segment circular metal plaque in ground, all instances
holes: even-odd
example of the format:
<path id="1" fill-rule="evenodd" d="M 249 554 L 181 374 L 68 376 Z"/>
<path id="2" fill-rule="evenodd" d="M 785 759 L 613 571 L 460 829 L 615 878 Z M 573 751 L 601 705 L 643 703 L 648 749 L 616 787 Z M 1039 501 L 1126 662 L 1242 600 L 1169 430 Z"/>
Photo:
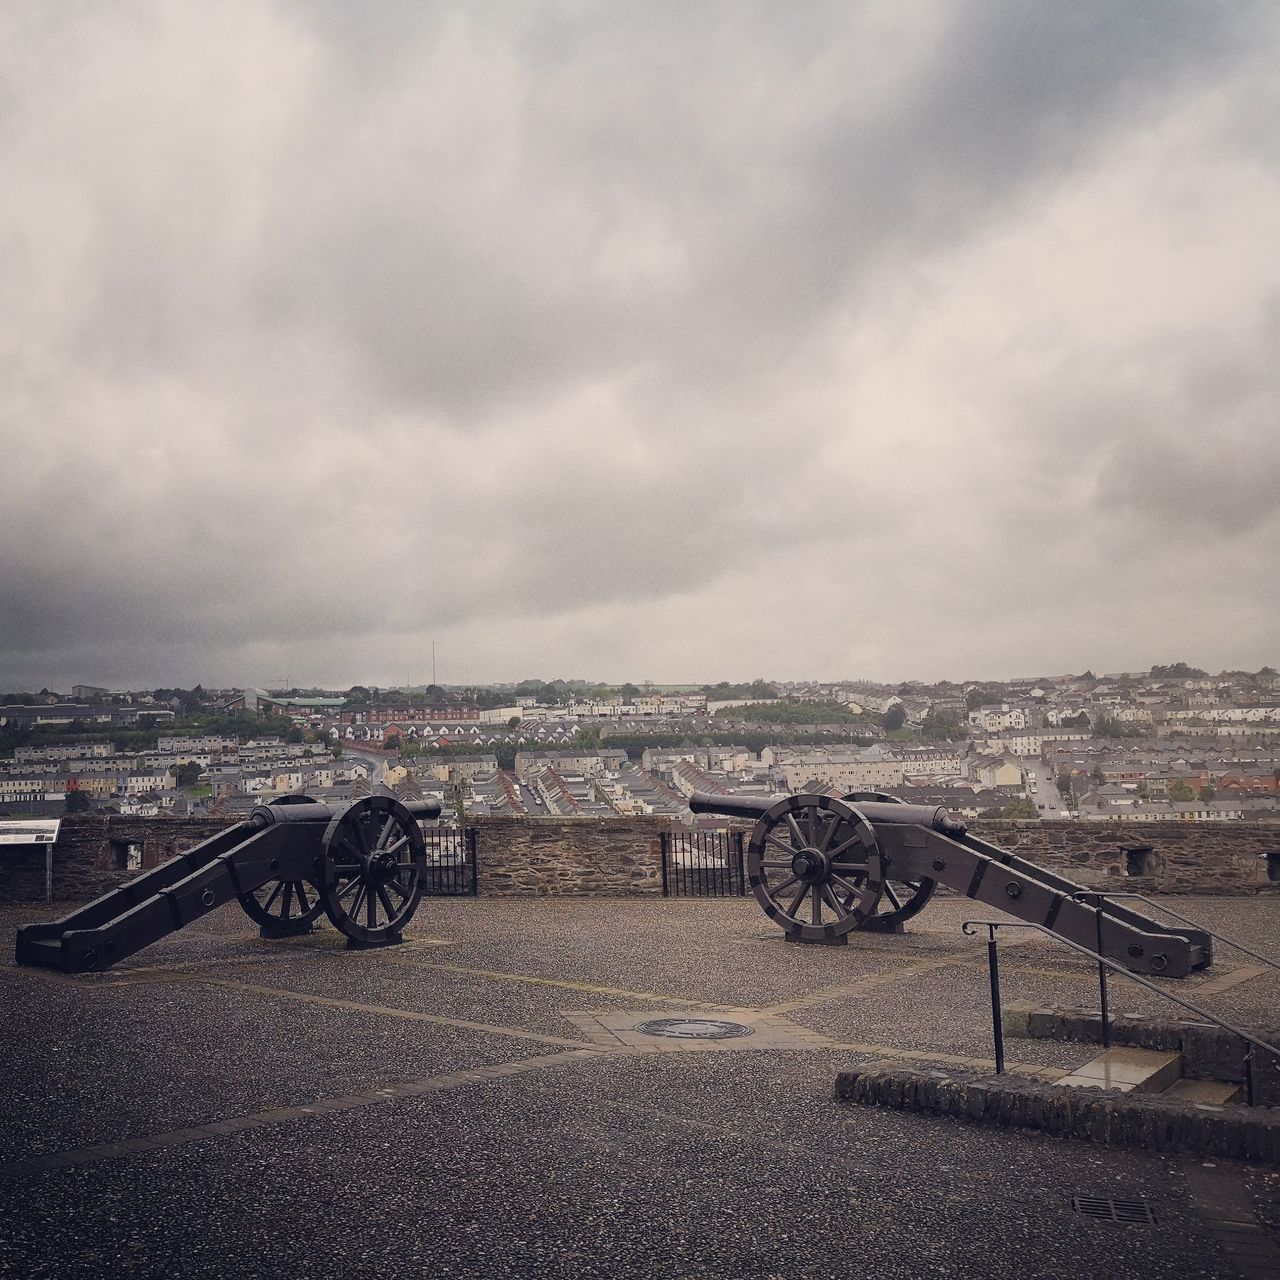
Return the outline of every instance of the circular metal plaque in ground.
<path id="1" fill-rule="evenodd" d="M 685 1018 L 671 1017 L 650 1020 L 637 1025 L 635 1029 L 649 1035 L 691 1040 L 714 1040 L 740 1037 L 753 1034 L 753 1028 L 734 1022 L 705 1018 Z"/>

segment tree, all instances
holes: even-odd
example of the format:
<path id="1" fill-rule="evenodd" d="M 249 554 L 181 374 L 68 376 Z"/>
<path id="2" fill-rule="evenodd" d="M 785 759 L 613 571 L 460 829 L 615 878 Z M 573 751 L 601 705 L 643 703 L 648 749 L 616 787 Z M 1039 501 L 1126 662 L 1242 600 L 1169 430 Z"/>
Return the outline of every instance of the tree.
<path id="1" fill-rule="evenodd" d="M 1095 765 L 1091 772 L 1091 778 L 1096 786 L 1104 786 L 1106 781 L 1105 776 L 1100 765 Z"/>
<path id="2" fill-rule="evenodd" d="M 331 746 L 331 753 L 334 760 L 338 760 L 342 758 L 344 751 L 343 743 L 339 740 L 335 740 Z"/>
<path id="3" fill-rule="evenodd" d="M 1216 795 L 1216 787 L 1211 783 L 1207 783 L 1202 786 L 1200 794 L 1200 800 L 1207 803 L 1213 800 Z"/>
<path id="4" fill-rule="evenodd" d="M 906 714 L 901 704 L 895 703 L 888 708 L 883 717 L 883 723 L 886 730 L 891 732 L 902 728 L 906 722 Z"/>
<path id="5" fill-rule="evenodd" d="M 391 733 L 384 738 L 383 745 L 384 749 L 390 752 L 398 752 L 401 748 L 401 738 L 399 734 Z"/>
<path id="6" fill-rule="evenodd" d="M 1035 805 L 1029 798 L 1017 798 L 1004 805 L 1000 811 L 1000 818 L 1024 820 L 1038 818 L 1038 812 Z"/>
<path id="7" fill-rule="evenodd" d="M 1188 802 L 1195 799 L 1195 792 L 1191 785 L 1186 780 L 1179 778 L 1171 782 L 1167 788 L 1168 799 L 1172 802 Z"/>
<path id="8" fill-rule="evenodd" d="M 175 783 L 178 788 L 186 788 L 196 786 L 202 771 L 200 765 L 192 760 L 178 766 L 175 771 Z"/>
<path id="9" fill-rule="evenodd" d="M 938 741 L 957 741 L 965 736 L 965 731 L 955 711 L 931 707 L 924 718 L 921 728 L 921 737 L 927 740 Z"/>
<path id="10" fill-rule="evenodd" d="M 79 789 L 69 789 L 66 794 L 65 805 L 65 813 L 70 814 L 90 811 L 92 807 L 91 799 L 88 793 Z"/>
<path id="11" fill-rule="evenodd" d="M 1176 662 L 1168 665 L 1153 665 L 1150 672 L 1151 678 L 1169 680 L 1202 679 L 1207 677 L 1207 672 L 1198 668 L 1193 667 L 1184 662 Z"/>
<path id="12" fill-rule="evenodd" d="M 512 715 L 507 721 L 507 725 L 509 729 L 514 729 L 518 728 L 521 722 L 521 717 L 518 715 Z"/>

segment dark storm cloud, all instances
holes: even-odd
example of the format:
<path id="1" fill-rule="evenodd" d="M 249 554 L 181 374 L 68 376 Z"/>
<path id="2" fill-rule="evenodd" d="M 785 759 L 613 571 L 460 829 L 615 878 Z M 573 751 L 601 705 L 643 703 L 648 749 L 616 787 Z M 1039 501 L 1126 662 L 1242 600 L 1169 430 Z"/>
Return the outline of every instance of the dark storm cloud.
<path id="1" fill-rule="evenodd" d="M 0 436 L 7 461 L 0 515 L 0 683 L 321 680 L 398 679 L 437 640 L 472 679 L 544 670 L 658 678 L 757 674 L 913 674 L 1133 665 L 1165 658 L 1170 580 L 1231 557 L 1234 651 L 1205 623 L 1203 663 L 1271 662 L 1278 634 L 1266 576 L 1277 537 L 1274 224 L 1280 201 L 1274 140 L 1276 16 L 1264 5 L 631 5 L 277 4 L 104 10 L 13 6 L 0 19 L 0 161 L 9 180 L 0 196 Z M 798 627 L 787 616 L 791 592 L 822 622 Z"/>

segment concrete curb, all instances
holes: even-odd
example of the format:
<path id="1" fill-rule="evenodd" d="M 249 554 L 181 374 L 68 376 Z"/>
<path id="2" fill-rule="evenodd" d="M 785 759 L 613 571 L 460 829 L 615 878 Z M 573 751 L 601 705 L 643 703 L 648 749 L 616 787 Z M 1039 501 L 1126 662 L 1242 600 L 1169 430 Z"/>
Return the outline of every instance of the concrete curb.
<path id="1" fill-rule="evenodd" d="M 1280 1164 L 1280 1110 L 1268 1107 L 1227 1107 L 1128 1094 L 1117 1091 L 1056 1086 L 1007 1075 L 986 1075 L 950 1070 L 904 1068 L 899 1062 L 877 1062 L 837 1075 L 834 1094 L 836 1102 L 880 1106 L 963 1119 L 1010 1128 L 1031 1129 L 1055 1136 L 1163 1152 L 1203 1155 Z"/>

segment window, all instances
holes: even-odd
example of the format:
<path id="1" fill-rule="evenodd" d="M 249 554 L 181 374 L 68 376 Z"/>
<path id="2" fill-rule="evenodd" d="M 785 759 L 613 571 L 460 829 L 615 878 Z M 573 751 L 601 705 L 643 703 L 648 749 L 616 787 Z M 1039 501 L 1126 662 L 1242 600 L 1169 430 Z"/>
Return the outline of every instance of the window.
<path id="1" fill-rule="evenodd" d="M 143 868 L 143 847 L 140 842 L 130 841 L 110 840 L 111 847 L 117 869 L 128 872 L 140 872 Z"/>

